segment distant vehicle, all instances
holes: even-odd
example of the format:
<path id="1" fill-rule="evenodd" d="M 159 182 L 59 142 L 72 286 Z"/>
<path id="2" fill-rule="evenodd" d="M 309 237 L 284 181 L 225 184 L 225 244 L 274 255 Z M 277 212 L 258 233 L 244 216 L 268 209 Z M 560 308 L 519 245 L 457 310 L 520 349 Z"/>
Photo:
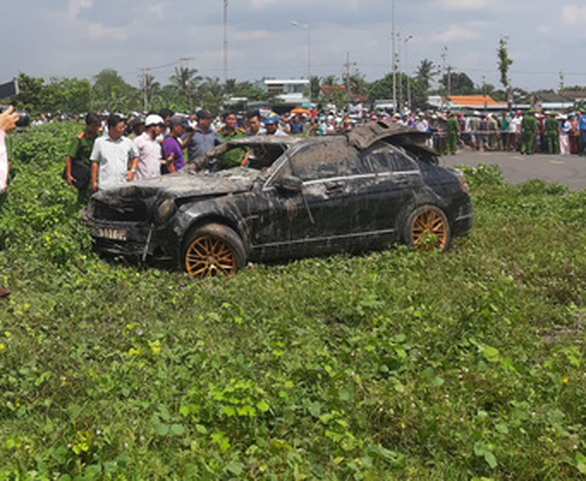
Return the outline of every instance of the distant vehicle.
<path id="1" fill-rule="evenodd" d="M 96 193 L 84 214 L 97 250 L 109 254 L 171 261 L 194 277 L 234 274 L 249 261 L 266 261 L 304 257 L 347 251 L 352 252 L 383 248 L 397 242 L 420 247 L 448 250 L 453 236 L 468 234 L 473 222 L 473 207 L 463 174 L 458 170 L 437 166 L 437 152 L 423 146 L 427 134 L 384 122 L 373 122 L 345 134 L 311 139 L 267 136 L 238 139 L 219 146 L 178 173 L 128 184 Z M 209 160 L 233 148 L 245 148 L 251 151 L 249 165 L 215 173 L 200 171 Z"/>

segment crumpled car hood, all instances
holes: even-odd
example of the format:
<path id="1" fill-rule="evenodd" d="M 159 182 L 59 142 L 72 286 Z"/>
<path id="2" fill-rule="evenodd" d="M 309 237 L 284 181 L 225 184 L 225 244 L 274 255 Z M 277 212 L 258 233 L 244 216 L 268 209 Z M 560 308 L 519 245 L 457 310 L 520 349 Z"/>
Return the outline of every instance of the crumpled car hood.
<path id="1" fill-rule="evenodd" d="M 259 175 L 257 171 L 241 168 L 237 168 L 217 173 L 198 173 L 187 171 L 162 176 L 150 179 L 140 180 L 114 188 L 101 191 L 96 195 L 103 198 L 124 197 L 135 197 L 144 198 L 157 196 L 158 197 L 179 199 L 184 198 L 215 196 L 248 191 L 252 188 Z"/>

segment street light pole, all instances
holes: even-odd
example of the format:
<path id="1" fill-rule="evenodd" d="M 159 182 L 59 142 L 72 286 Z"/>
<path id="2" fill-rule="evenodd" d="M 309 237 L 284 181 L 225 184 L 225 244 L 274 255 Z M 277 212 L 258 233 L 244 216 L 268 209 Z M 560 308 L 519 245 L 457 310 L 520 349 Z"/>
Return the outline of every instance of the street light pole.
<path id="1" fill-rule="evenodd" d="M 396 42 L 395 21 L 395 2 L 396 1 L 392 0 L 391 10 L 391 39 L 392 47 L 391 52 L 393 87 L 393 110 L 395 114 L 397 111 L 397 95 L 396 82 L 397 78 L 396 57 L 396 47 L 395 40 Z"/>
<path id="2" fill-rule="evenodd" d="M 223 67 L 224 85 L 227 81 L 228 71 L 228 38 L 227 34 L 228 22 L 228 12 L 229 0 L 223 0 Z"/>
<path id="3" fill-rule="evenodd" d="M 409 35 L 404 41 L 405 45 L 405 70 L 407 77 L 406 79 L 407 83 L 407 100 L 410 111 L 411 109 L 411 80 L 409 74 L 409 64 L 408 47 L 408 43 L 412 38 L 413 40 L 413 35 Z"/>
<path id="4" fill-rule="evenodd" d="M 399 113 L 401 113 L 403 109 L 403 83 L 401 65 L 402 54 L 401 53 L 401 36 L 400 32 L 396 34 L 397 36 L 398 51 L 397 58 L 398 69 L 399 85 Z"/>
<path id="5" fill-rule="evenodd" d="M 309 83 L 308 86 L 308 96 L 310 107 L 311 107 L 312 94 L 311 89 L 311 24 L 305 24 L 301 25 L 296 21 L 291 21 L 291 25 L 294 27 L 300 26 L 306 30 L 307 36 L 307 49 L 306 53 L 307 61 L 307 79 Z"/>

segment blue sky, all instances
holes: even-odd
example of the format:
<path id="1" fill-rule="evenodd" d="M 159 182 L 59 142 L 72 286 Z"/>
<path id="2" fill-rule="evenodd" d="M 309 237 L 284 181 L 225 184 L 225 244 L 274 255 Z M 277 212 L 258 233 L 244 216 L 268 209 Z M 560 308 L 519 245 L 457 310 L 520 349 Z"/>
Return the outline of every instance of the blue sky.
<path id="1" fill-rule="evenodd" d="M 1 0 L 6 35 L 11 39 L 0 60 L 0 80 L 8 80 L 20 71 L 41 77 L 66 76 L 90 78 L 104 68 L 116 68 L 130 83 L 137 84 L 138 68 L 162 65 L 186 57 L 194 57 L 189 63 L 204 76 L 223 78 L 222 21 L 223 0 L 71 0 L 15 1 Z M 564 71 L 565 85 L 586 85 L 586 67 L 581 60 L 586 58 L 586 4 L 582 0 L 395 0 L 396 29 L 404 39 L 412 35 L 408 43 L 402 42 L 402 68 L 412 72 L 424 57 L 441 65 L 442 46 L 447 46 L 447 62 L 457 71 L 465 71 L 478 85 L 485 81 L 498 86 L 496 50 L 501 34 L 508 36 L 510 55 L 514 61 L 510 76 L 514 85 L 525 89 L 558 88 L 560 84 L 559 72 Z M 348 51 L 354 67 L 370 80 L 380 78 L 390 70 L 391 18 L 391 0 L 229 0 L 229 77 L 241 80 L 256 80 L 263 77 L 298 78 L 305 75 L 307 68 L 307 38 L 305 29 L 291 26 L 292 20 L 311 25 L 311 70 L 314 75 L 342 74 Z M 173 66 L 154 71 L 163 83 L 173 72 Z"/>

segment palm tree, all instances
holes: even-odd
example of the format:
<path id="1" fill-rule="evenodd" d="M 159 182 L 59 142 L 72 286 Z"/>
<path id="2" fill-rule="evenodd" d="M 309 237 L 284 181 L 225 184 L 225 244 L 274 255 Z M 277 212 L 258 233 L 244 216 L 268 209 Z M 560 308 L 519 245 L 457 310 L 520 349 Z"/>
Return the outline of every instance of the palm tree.
<path id="1" fill-rule="evenodd" d="M 227 79 L 224 85 L 224 93 L 227 95 L 234 95 L 234 94 L 237 90 L 238 86 L 238 82 L 234 79 Z"/>
<path id="2" fill-rule="evenodd" d="M 418 67 L 416 76 L 416 80 L 422 88 L 424 92 L 428 92 L 430 88 L 433 78 L 437 73 L 433 62 L 427 59 L 423 59 Z"/>
<path id="3" fill-rule="evenodd" d="M 320 77 L 316 76 L 311 76 L 310 80 L 310 84 L 311 98 L 314 102 L 318 97 L 320 92 L 321 86 L 321 81 Z"/>
<path id="4" fill-rule="evenodd" d="M 223 103 L 224 97 L 224 90 L 218 78 L 206 78 L 204 82 L 199 87 L 197 93 L 206 109 L 217 112 Z"/>
<path id="5" fill-rule="evenodd" d="M 180 95 L 185 99 L 185 103 L 188 109 L 192 111 L 193 105 L 193 95 L 202 80 L 202 76 L 197 76 L 197 70 L 184 67 L 175 67 L 175 74 L 170 77 L 169 79 L 171 83 Z"/>
<path id="6" fill-rule="evenodd" d="M 323 78 L 322 83 L 322 85 L 327 86 L 334 86 L 338 85 L 338 80 L 336 76 L 334 75 L 330 75 L 328 76 Z"/>
<path id="7" fill-rule="evenodd" d="M 155 77 L 151 73 L 146 72 L 140 79 L 139 88 L 142 93 L 143 103 L 143 108 L 147 113 L 157 101 L 161 90 L 161 86 L 159 82 L 155 81 Z"/>

